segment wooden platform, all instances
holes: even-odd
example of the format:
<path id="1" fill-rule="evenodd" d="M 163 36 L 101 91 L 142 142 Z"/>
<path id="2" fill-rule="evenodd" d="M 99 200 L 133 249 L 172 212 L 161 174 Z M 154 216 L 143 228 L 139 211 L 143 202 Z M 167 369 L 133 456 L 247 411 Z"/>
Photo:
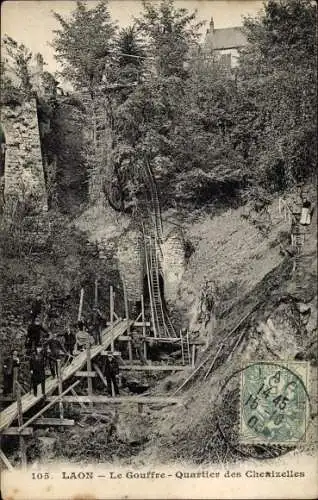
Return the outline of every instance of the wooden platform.
<path id="1" fill-rule="evenodd" d="M 142 396 L 121 396 L 113 397 L 93 395 L 92 397 L 86 396 L 63 396 L 63 403 L 92 403 L 96 404 L 101 403 L 101 404 L 106 403 L 118 404 L 122 403 L 133 404 L 177 404 L 182 402 L 182 398 L 174 397 L 168 397 Z M 48 398 L 48 401 L 55 399 L 53 398 Z"/>
<path id="2" fill-rule="evenodd" d="M 120 370 L 145 371 L 183 371 L 188 365 L 183 366 L 179 365 L 133 365 L 129 364 L 131 365 L 120 365 Z"/>
<path id="3" fill-rule="evenodd" d="M 91 346 L 91 360 L 102 351 L 109 346 L 120 336 L 124 333 L 129 325 L 131 325 L 132 321 L 120 320 L 109 327 L 102 332 L 102 345 Z M 61 370 L 61 376 L 63 382 L 67 380 L 85 365 L 87 360 L 85 350 L 76 356 L 70 364 Z M 0 413 L 0 431 L 10 426 L 10 425 L 18 416 L 17 402 L 14 402 Z M 35 397 L 32 393 L 25 394 L 21 399 L 22 407 L 22 413 L 24 413 L 42 400 L 40 385 L 38 387 L 38 396 Z M 59 383 L 57 378 L 48 377 L 46 380 L 46 391 L 47 395 L 52 394 L 58 387 Z"/>

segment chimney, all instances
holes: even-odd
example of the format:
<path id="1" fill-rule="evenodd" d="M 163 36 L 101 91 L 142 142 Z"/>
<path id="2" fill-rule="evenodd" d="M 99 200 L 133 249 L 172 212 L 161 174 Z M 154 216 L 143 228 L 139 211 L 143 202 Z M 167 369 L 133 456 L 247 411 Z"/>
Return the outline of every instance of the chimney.
<path id="1" fill-rule="evenodd" d="M 38 53 L 37 53 L 35 57 L 36 62 L 36 66 L 37 72 L 41 73 L 43 72 L 43 68 L 44 62 L 42 54 Z"/>
<path id="2" fill-rule="evenodd" d="M 209 23 L 210 29 L 210 31 L 213 32 L 214 30 L 214 22 L 213 17 L 211 17 L 210 24 Z"/>

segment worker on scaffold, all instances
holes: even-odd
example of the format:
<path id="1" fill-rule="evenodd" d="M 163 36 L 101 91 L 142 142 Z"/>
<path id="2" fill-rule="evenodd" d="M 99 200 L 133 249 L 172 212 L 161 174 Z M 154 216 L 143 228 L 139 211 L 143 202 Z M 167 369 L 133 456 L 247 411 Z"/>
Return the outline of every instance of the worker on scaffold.
<path id="1" fill-rule="evenodd" d="M 112 396 L 112 384 L 113 386 L 115 395 L 119 395 L 119 391 L 118 386 L 117 379 L 119 375 L 119 364 L 117 360 L 112 352 L 108 352 L 105 358 L 103 370 L 103 373 L 106 379 L 107 383 L 107 390 L 109 395 Z"/>
<path id="2" fill-rule="evenodd" d="M 18 352 L 14 349 L 11 354 L 4 360 L 3 369 L 3 395 L 6 396 L 13 392 L 13 388 L 14 370 L 19 368 L 20 364 L 20 360 L 18 356 Z"/>
<path id="3" fill-rule="evenodd" d="M 30 365 L 31 383 L 33 391 L 35 397 L 37 397 L 37 390 L 38 384 L 41 384 L 42 395 L 45 397 L 45 363 L 46 365 L 45 353 L 41 347 L 37 347 L 35 352 L 33 353 L 30 361 Z"/>

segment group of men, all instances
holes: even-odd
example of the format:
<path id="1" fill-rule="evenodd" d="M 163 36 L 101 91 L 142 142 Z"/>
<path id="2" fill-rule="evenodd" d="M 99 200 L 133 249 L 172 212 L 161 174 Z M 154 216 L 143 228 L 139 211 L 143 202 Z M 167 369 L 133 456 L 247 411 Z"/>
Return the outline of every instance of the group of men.
<path id="1" fill-rule="evenodd" d="M 30 322 L 27 330 L 27 334 L 25 343 L 26 353 L 26 357 L 29 363 L 31 379 L 31 391 L 37 397 L 38 387 L 40 384 L 42 394 L 45 398 L 45 390 L 46 368 L 48 367 L 53 378 L 58 375 L 58 360 L 71 359 L 77 352 L 86 350 L 88 345 L 97 344 L 102 344 L 102 330 L 104 319 L 98 308 L 94 308 L 92 316 L 89 321 L 85 322 L 81 320 L 72 328 L 68 326 L 64 334 L 58 336 L 43 326 L 41 319 L 43 306 L 39 295 L 32 304 L 30 314 Z M 118 395 L 119 393 L 118 383 L 119 371 L 119 364 L 117 358 L 119 353 L 108 353 L 107 356 L 101 356 L 101 370 L 106 379 L 108 393 Z M 13 392 L 14 369 L 21 365 L 17 350 L 13 350 L 10 355 L 5 358 L 3 365 L 3 395 L 6 396 Z"/>

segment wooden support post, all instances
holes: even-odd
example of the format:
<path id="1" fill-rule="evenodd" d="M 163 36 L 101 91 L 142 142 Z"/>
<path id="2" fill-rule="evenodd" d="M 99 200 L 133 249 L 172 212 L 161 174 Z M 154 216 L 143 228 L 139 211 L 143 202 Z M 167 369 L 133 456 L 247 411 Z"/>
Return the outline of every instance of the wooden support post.
<path id="1" fill-rule="evenodd" d="M 18 424 L 20 428 L 23 424 L 23 413 L 22 408 L 21 393 L 21 389 L 19 383 L 16 383 L 16 394 L 17 400 L 18 420 Z M 20 435 L 19 438 L 19 444 L 21 456 L 21 460 L 22 466 L 25 469 L 27 465 L 26 447 L 25 440 L 24 436 Z"/>
<path id="2" fill-rule="evenodd" d="M 113 287 L 111 284 L 110 289 L 110 323 L 112 324 L 114 320 L 114 300 L 113 291 Z"/>
<path id="3" fill-rule="evenodd" d="M 13 379 L 12 390 L 12 394 L 14 399 L 16 398 L 17 390 L 18 372 L 18 367 L 14 367 L 13 370 Z M 20 390 L 20 394 L 21 396 L 21 392 Z"/>
<path id="4" fill-rule="evenodd" d="M 143 341 L 143 345 L 144 357 L 146 361 L 147 359 L 147 351 L 146 332 L 145 317 L 144 298 L 142 294 L 141 297 L 141 313 L 142 323 Z"/>
<path id="5" fill-rule="evenodd" d="M 9 461 L 6 456 L 0 448 L 0 457 L 3 462 L 7 468 L 8 470 L 12 471 L 13 469 L 13 467 Z"/>
<path id="6" fill-rule="evenodd" d="M 94 297 L 94 305 L 97 309 L 98 305 L 98 279 L 95 279 Z"/>
<path id="7" fill-rule="evenodd" d="M 88 372 L 92 372 L 91 355 L 90 345 L 90 341 L 88 339 L 86 347 L 87 363 L 87 370 Z M 91 397 L 93 393 L 92 383 L 92 379 L 89 375 L 87 378 L 88 396 Z"/>
<path id="8" fill-rule="evenodd" d="M 96 364 L 94 364 L 94 368 L 97 374 L 98 374 L 106 389 L 108 389 L 108 387 L 107 382 L 100 369 L 98 365 Z"/>
<path id="9" fill-rule="evenodd" d="M 80 294 L 80 300 L 78 314 L 78 321 L 80 321 L 82 316 L 83 302 L 84 294 L 84 290 L 82 287 Z"/>
<path id="10" fill-rule="evenodd" d="M 192 347 L 192 352 L 191 356 L 192 366 L 194 369 L 195 365 L 196 349 L 196 348 L 195 344 L 193 344 Z"/>
<path id="11" fill-rule="evenodd" d="M 181 348 L 182 362 L 183 366 L 185 364 L 184 349 L 183 338 L 182 334 L 182 330 L 180 330 L 180 338 Z"/>
<path id="12" fill-rule="evenodd" d="M 187 349 L 187 353 L 188 363 L 190 363 L 191 362 L 190 357 L 190 350 L 189 335 L 189 330 L 187 329 L 186 335 Z"/>
<path id="13" fill-rule="evenodd" d="M 110 323 L 113 324 L 114 320 L 114 296 L 113 287 L 111 284 L 110 289 Z M 112 339 L 111 344 L 111 350 L 114 351 L 114 342 Z"/>
<path id="14" fill-rule="evenodd" d="M 80 405 L 83 410 L 86 410 L 86 407 L 84 403 L 83 404 L 80 400 L 78 401 Z M 78 398 L 78 395 L 74 389 L 71 389 L 71 393 L 77 398 Z"/>
<path id="15" fill-rule="evenodd" d="M 57 368 L 58 386 L 58 391 L 59 395 L 61 395 L 63 391 L 62 383 L 61 368 L 61 361 L 59 358 L 57 361 Z M 59 402 L 59 409 L 60 419 L 62 420 L 64 417 L 64 411 L 62 399 Z"/>
<path id="16" fill-rule="evenodd" d="M 129 309 L 127 293 L 125 282 L 123 281 L 124 296 L 125 310 L 125 318 L 127 322 L 127 335 L 130 336 L 130 332 L 129 313 Z M 133 360 L 132 345 L 131 340 L 129 337 L 128 344 L 129 360 L 131 361 Z"/>

